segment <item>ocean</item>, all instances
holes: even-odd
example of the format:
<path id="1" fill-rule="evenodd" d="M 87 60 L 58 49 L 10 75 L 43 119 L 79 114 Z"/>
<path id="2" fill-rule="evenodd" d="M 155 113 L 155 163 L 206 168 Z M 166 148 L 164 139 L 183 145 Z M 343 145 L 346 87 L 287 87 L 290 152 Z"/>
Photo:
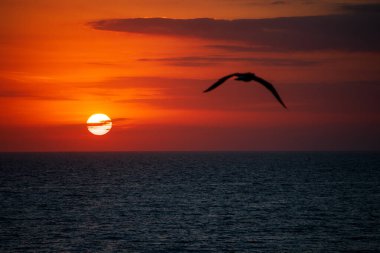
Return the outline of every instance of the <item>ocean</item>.
<path id="1" fill-rule="evenodd" d="M 368 152 L 121 152 L 109 153 L 0 153 L 0 252 L 380 252 L 380 153 Z"/>

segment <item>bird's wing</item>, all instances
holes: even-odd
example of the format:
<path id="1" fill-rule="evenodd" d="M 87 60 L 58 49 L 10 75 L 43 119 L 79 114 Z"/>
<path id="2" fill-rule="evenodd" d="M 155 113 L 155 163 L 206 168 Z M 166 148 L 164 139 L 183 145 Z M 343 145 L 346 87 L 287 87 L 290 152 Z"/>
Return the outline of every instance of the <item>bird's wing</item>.
<path id="1" fill-rule="evenodd" d="M 257 76 L 255 76 L 254 80 L 258 82 L 267 88 L 276 98 L 281 104 L 283 107 L 287 109 L 286 105 L 285 105 L 280 96 L 272 84 L 261 78 Z"/>
<path id="2" fill-rule="evenodd" d="M 223 77 L 216 82 L 211 86 L 208 89 L 204 90 L 204 92 L 208 92 L 216 88 L 224 82 L 230 78 L 238 74 L 236 73 L 232 74 L 231 74 Z"/>

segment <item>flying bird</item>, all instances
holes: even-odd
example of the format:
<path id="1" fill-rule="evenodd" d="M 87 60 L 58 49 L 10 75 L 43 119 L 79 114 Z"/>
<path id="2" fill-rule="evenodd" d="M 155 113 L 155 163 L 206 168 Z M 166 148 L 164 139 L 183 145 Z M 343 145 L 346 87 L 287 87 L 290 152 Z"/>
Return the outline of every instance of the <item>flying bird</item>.
<path id="1" fill-rule="evenodd" d="M 272 84 L 265 80 L 257 76 L 253 73 L 247 72 L 249 73 L 235 73 L 225 76 L 220 79 L 207 89 L 203 92 L 208 92 L 216 88 L 226 81 L 230 78 L 233 77 L 237 77 L 233 80 L 248 82 L 253 81 L 255 81 L 261 84 L 269 90 L 281 104 L 283 107 L 287 109 L 286 105 L 284 103 L 276 90 Z"/>

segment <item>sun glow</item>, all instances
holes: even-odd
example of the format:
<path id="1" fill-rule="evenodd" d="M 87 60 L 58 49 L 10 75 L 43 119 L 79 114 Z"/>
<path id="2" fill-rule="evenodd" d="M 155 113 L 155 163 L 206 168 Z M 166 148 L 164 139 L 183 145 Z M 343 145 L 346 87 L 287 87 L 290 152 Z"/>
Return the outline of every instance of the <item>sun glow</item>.
<path id="1" fill-rule="evenodd" d="M 103 135 L 109 132 L 112 127 L 112 122 L 110 118 L 107 115 L 103 114 L 92 114 L 87 121 L 87 127 L 90 132 L 95 135 Z"/>

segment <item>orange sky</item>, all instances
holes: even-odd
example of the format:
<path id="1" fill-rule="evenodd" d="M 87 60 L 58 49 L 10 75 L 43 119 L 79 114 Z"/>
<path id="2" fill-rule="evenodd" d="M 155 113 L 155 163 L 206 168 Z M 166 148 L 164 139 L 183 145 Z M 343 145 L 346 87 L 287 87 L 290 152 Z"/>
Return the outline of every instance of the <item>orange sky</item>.
<path id="1" fill-rule="evenodd" d="M 0 151 L 110 151 L 133 150 L 380 150 L 380 136 L 378 132 L 380 125 L 380 68 L 379 1 L 338 1 L 332 0 L 316 1 L 310 0 L 280 1 L 248 0 L 182 0 L 115 0 L 111 1 L 85 0 L 52 1 L 47 0 L 1 0 L 0 5 L 0 90 L 1 112 L 4 122 L 0 127 Z M 229 73 L 250 71 L 269 80 L 275 85 L 290 110 L 285 110 L 262 86 L 231 81 L 208 95 L 201 92 L 216 80 Z M 113 128 L 106 136 L 93 136 L 86 130 L 86 120 L 92 113 L 105 113 L 113 119 Z"/>

